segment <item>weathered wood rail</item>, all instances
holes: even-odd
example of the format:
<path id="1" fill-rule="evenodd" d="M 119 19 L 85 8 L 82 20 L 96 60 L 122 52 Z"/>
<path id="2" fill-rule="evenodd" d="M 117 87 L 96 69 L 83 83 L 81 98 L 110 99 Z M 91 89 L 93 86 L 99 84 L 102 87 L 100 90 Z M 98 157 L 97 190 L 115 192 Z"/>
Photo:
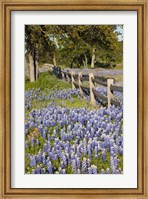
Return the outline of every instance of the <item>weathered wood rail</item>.
<path id="1" fill-rule="evenodd" d="M 80 90 L 80 95 L 82 96 L 86 93 L 90 95 L 90 103 L 94 106 L 96 106 L 97 102 L 97 99 L 99 99 L 108 104 L 108 107 L 110 107 L 112 103 L 113 104 L 116 106 L 120 106 L 120 102 L 115 100 L 114 98 L 113 91 L 122 92 L 123 92 L 123 87 L 121 87 L 114 85 L 115 79 L 109 79 L 104 77 L 94 76 L 94 74 L 92 73 L 86 74 L 82 74 L 82 72 L 80 72 L 77 74 L 76 75 L 74 71 L 71 72 L 67 71 L 67 72 L 63 70 L 59 67 L 53 67 L 53 74 L 57 76 L 59 78 L 64 79 L 67 81 L 71 82 L 72 86 L 72 88 L 75 88 Z M 95 88 L 97 83 L 98 86 L 98 84 L 102 86 L 107 87 L 107 96 L 105 96 L 99 93 L 98 92 Z M 83 82 L 85 81 L 88 81 L 89 83 L 89 87 L 83 86 Z"/>

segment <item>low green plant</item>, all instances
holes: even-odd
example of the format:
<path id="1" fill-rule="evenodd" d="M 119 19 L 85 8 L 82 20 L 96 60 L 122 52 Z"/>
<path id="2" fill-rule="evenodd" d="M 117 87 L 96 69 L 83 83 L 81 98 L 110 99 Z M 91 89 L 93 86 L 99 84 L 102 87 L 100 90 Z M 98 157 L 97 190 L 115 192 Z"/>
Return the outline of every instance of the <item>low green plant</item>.
<path id="1" fill-rule="evenodd" d="M 68 82 L 63 81 L 59 79 L 54 75 L 50 72 L 43 72 L 45 73 L 40 73 L 39 78 L 34 82 L 30 82 L 28 78 L 26 76 L 25 83 L 25 90 L 36 89 L 40 88 L 42 91 L 51 90 L 55 90 L 55 89 L 59 90 L 71 88 L 71 84 Z"/>

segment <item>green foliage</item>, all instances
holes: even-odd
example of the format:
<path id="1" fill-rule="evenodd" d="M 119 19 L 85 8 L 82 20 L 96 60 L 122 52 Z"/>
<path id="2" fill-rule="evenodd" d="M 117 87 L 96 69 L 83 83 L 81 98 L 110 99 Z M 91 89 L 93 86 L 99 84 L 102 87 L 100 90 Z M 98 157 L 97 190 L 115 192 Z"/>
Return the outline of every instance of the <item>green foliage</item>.
<path id="1" fill-rule="evenodd" d="M 123 155 L 119 155 L 118 153 L 118 157 L 120 161 L 118 165 L 118 168 L 121 168 L 123 171 Z"/>
<path id="2" fill-rule="evenodd" d="M 37 50 L 40 51 L 47 46 L 47 36 L 44 31 L 42 25 L 25 25 L 25 43 L 26 53 L 31 53 L 31 55 L 34 51 L 35 48 Z"/>
<path id="3" fill-rule="evenodd" d="M 40 63 L 48 63 L 55 64 L 56 61 L 58 65 L 66 65 L 66 67 L 76 68 L 85 67 L 91 64 L 92 50 L 94 47 L 96 50 L 96 61 L 106 63 L 121 63 L 123 59 L 123 41 L 118 41 L 117 25 L 25 25 L 25 35 L 26 57 L 29 52 L 33 52 L 34 47 L 38 52 L 38 59 Z M 119 28 L 123 28 L 122 26 Z"/>
<path id="4" fill-rule="evenodd" d="M 66 170 L 66 173 L 71 174 L 73 174 L 72 167 L 71 163 L 70 166 L 69 164 Z"/>
<path id="5" fill-rule="evenodd" d="M 58 171 L 60 165 L 60 161 L 56 160 L 52 160 L 51 163 L 52 163 L 52 167 L 56 170 Z"/>
<path id="6" fill-rule="evenodd" d="M 71 88 L 71 84 L 67 82 L 62 81 L 57 78 L 50 72 L 46 72 L 44 73 L 40 73 L 38 80 L 34 82 L 30 82 L 29 79 L 26 78 L 25 87 L 26 90 L 32 89 L 32 88 L 36 89 L 40 88 L 42 91 L 53 90 L 58 89 L 58 90 L 62 89 L 66 89 Z"/>

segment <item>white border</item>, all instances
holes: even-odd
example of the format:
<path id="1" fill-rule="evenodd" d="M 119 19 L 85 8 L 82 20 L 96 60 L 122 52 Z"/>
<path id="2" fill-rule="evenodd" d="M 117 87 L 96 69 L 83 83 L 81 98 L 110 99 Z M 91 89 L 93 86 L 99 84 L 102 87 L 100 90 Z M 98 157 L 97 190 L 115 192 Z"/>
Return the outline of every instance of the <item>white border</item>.
<path id="1" fill-rule="evenodd" d="M 60 11 L 12 11 L 11 14 L 11 187 L 14 188 L 137 188 L 137 13 L 134 11 Z M 124 174 L 122 175 L 25 175 L 24 172 L 24 25 L 27 24 L 124 24 Z"/>

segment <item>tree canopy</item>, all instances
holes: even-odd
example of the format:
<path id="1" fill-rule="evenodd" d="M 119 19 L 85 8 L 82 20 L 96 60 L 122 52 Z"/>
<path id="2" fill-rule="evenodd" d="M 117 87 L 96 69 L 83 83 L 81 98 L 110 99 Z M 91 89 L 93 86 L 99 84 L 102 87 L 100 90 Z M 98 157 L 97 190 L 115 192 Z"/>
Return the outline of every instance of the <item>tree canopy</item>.
<path id="1" fill-rule="evenodd" d="M 122 62 L 123 41 L 118 41 L 118 36 L 117 25 L 25 25 L 25 38 L 26 54 L 29 58 L 30 66 L 30 73 L 33 73 L 34 78 L 30 81 L 35 81 L 37 77 L 38 62 L 51 63 L 54 65 L 65 65 L 72 68 L 75 67 L 87 67 L 89 64 L 93 68 L 97 62 L 104 63 L 115 63 Z"/>

